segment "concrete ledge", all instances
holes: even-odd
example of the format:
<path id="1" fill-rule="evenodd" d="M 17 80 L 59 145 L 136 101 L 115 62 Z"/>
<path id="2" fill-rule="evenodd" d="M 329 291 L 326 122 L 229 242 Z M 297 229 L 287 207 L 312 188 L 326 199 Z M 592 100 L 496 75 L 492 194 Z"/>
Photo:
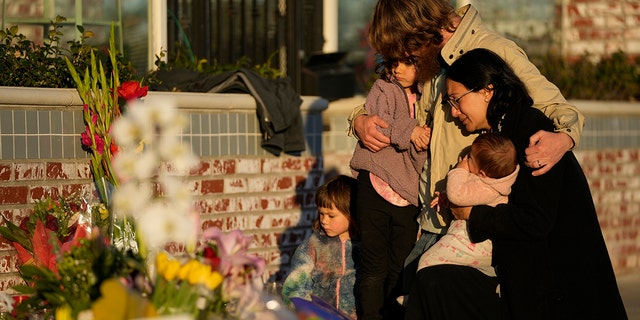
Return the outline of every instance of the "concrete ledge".
<path id="1" fill-rule="evenodd" d="M 629 115 L 640 116 L 640 102 L 614 101 L 584 100 L 570 100 L 568 102 L 574 105 L 586 116 L 608 116 Z M 349 115 L 353 108 L 365 102 L 366 98 L 365 96 L 356 96 L 349 98 L 336 100 L 329 103 L 329 109 L 324 113 L 329 115 L 334 114 L 344 114 Z"/>
<path id="2" fill-rule="evenodd" d="M 255 110 L 256 106 L 255 100 L 251 95 L 247 94 L 223 93 L 225 94 L 211 93 L 171 92 L 164 92 L 150 91 L 145 99 L 149 102 L 153 102 L 156 99 L 164 101 L 172 101 L 178 108 L 185 109 L 216 109 L 229 111 L 232 110 Z M 42 88 L 12 87 L 0 86 L 0 105 L 7 105 L 16 107 L 23 106 L 50 106 L 77 107 L 82 106 L 82 101 L 77 93 L 76 89 L 64 88 Z M 319 113 L 328 108 L 329 104 L 327 100 L 317 96 L 301 96 L 302 100 L 301 111 L 305 113 Z"/>
<path id="3" fill-rule="evenodd" d="M 586 116 L 596 116 L 609 115 L 611 116 L 628 115 L 640 116 L 640 102 L 611 101 L 582 100 L 572 100 L 568 102 L 573 104 Z"/>

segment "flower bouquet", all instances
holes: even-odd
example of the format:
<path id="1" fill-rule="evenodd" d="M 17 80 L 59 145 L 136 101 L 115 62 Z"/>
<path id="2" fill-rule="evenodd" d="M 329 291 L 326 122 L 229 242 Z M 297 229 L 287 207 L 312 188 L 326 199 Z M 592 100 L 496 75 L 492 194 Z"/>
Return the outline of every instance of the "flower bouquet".
<path id="1" fill-rule="evenodd" d="M 86 130 L 81 134 L 81 141 L 83 149 L 89 153 L 91 161 L 91 172 L 98 195 L 102 203 L 107 206 L 111 206 L 111 197 L 115 189 L 119 186 L 121 177 L 114 172 L 113 161 L 120 149 L 111 132 L 113 123 L 125 112 L 127 103 L 132 101 L 141 99 L 147 95 L 148 88 L 135 81 L 120 82 L 118 60 L 119 54 L 115 46 L 114 29 L 112 25 L 110 32 L 109 43 L 109 61 L 112 68 L 107 71 L 101 62 L 96 57 L 91 50 L 90 55 L 90 63 L 83 73 L 78 73 L 71 61 L 66 59 L 67 65 L 83 104 L 83 118 Z M 112 210 L 109 210 L 110 217 L 109 230 L 101 230 L 113 242 L 123 248 L 137 249 L 136 244 L 134 230 L 130 220 L 114 214 Z"/>
<path id="2" fill-rule="evenodd" d="M 92 227 L 108 223 L 108 217 L 105 206 L 101 204 L 89 205 L 83 196 L 75 194 L 67 197 L 60 197 L 56 200 L 49 197 L 36 202 L 32 214 L 17 225 L 5 219 L 5 226 L 0 227 L 0 234 L 11 242 L 17 252 L 20 265 L 20 273 L 25 283 L 12 287 L 16 292 L 28 296 L 13 314 L 16 319 L 25 318 L 29 313 L 52 311 L 52 307 L 63 302 L 69 302 L 80 307 L 88 305 L 91 298 L 96 296 L 94 286 L 101 276 L 117 269 L 125 272 L 123 259 L 113 259 L 116 255 L 98 239 L 92 242 L 87 241 L 92 232 Z"/>
<path id="3" fill-rule="evenodd" d="M 33 214 L 20 226 L 9 223 L 0 228 L 0 233 L 14 244 L 21 261 L 20 274 L 25 283 L 12 288 L 26 297 L 13 311 L 14 319 L 26 319 L 35 312 L 59 319 L 133 319 L 170 315 L 196 319 L 293 319 L 297 318 L 277 298 L 264 294 L 262 279 L 265 261 L 247 252 L 251 239 L 237 230 L 226 233 L 218 229 L 209 229 L 201 232 L 200 214 L 190 195 L 192 190 L 177 176 L 190 172 L 200 163 L 180 137 L 186 122 L 174 106 L 166 101 L 142 101 L 148 90 L 134 82 L 119 83 L 117 67 L 107 75 L 102 65 L 92 55 L 91 64 L 82 77 L 69 65 L 84 105 L 85 132 L 81 136 L 82 144 L 91 156 L 91 169 L 100 204 L 90 205 L 81 196 L 36 202 Z M 110 43 L 111 63 L 116 63 L 112 28 Z M 0 293 L 0 305 L 6 305 L 9 300 Z M 165 248 L 183 248 L 182 252 L 167 252 Z"/>
<path id="4" fill-rule="evenodd" d="M 33 250 L 34 264 L 24 263 L 19 270 L 26 284 L 13 287 L 17 291 L 30 297 L 16 307 L 16 319 L 25 318 L 30 313 L 41 312 L 59 319 L 129 319 L 162 315 L 185 315 L 193 319 L 209 319 L 217 317 L 232 319 L 292 319 L 296 318 L 279 301 L 262 293 L 263 260 L 246 252 L 251 239 L 238 230 L 225 233 L 218 229 L 210 229 L 200 232 L 199 213 L 190 197 L 189 188 L 174 176 L 170 176 L 170 169 L 181 171 L 189 170 L 198 162 L 177 136 L 184 121 L 171 104 L 131 102 L 127 113 L 115 121 L 111 132 L 120 149 L 111 166 L 123 182 L 113 192 L 111 205 L 107 209 L 129 219 L 135 229 L 136 248 L 116 245 L 89 222 L 85 225 L 77 222 L 73 233 L 67 228 L 59 228 L 63 241 L 46 228 L 48 216 L 36 212 L 28 219 L 34 219 L 33 234 L 9 223 L 2 234 L 24 248 Z M 56 212 L 56 223 L 49 221 L 51 225 L 74 226 L 68 221 L 86 221 L 81 214 L 74 220 L 77 206 L 80 211 L 102 216 L 103 203 L 89 209 L 82 200 L 79 205 L 63 205 L 69 201 L 62 199 L 59 206 L 53 206 L 51 200 L 36 204 L 36 209 L 54 207 Z M 186 251 L 170 253 L 164 250 L 169 243 L 181 243 Z"/>

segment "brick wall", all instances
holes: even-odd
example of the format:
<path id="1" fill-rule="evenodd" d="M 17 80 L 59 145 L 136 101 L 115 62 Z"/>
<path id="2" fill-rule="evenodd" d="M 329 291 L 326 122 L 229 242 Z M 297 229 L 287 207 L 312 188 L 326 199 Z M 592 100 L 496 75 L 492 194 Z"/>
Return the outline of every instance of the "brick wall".
<path id="1" fill-rule="evenodd" d="M 633 0 L 542 0 L 535 1 L 524 0 L 455 0 L 454 5 L 461 6 L 471 3 L 480 11 L 484 25 L 512 39 L 522 46 L 529 55 L 544 55 L 549 52 L 565 56 L 573 60 L 588 52 L 595 59 L 604 56 L 608 56 L 620 50 L 633 56 L 640 56 L 640 2 Z"/>
<path id="2" fill-rule="evenodd" d="M 302 112 L 305 130 L 306 150 L 299 156 L 283 154 L 276 156 L 260 148 L 261 132 L 257 121 L 255 100 L 251 96 L 242 94 L 168 93 L 151 92 L 144 100 L 152 104 L 154 99 L 173 101 L 189 120 L 190 127 L 183 132 L 182 138 L 191 145 L 193 152 L 200 157 L 201 165 L 183 178 L 191 185 L 192 194 L 200 208 L 202 230 L 215 225 L 225 231 L 239 229 L 253 238 L 250 250 L 267 260 L 267 271 L 265 277 L 281 278 L 287 271 L 291 255 L 299 243 L 309 235 L 316 212 L 313 197 L 316 189 L 324 180 L 321 146 L 321 113 L 327 106 L 328 101 L 315 97 L 303 97 Z M 82 105 L 75 89 L 41 89 L 0 87 L 0 214 L 15 223 L 31 213 L 33 202 L 46 196 L 68 195 L 75 192 L 90 194 L 94 192 L 89 166 L 90 162 L 80 145 L 79 135 L 84 129 L 82 122 Z M 5 291 L 20 280 L 17 271 L 17 259 L 10 243 L 0 236 L 0 291 Z"/>
<path id="3" fill-rule="evenodd" d="M 575 152 L 577 158 L 587 176 L 603 233 L 615 271 L 619 274 L 623 273 L 640 271 L 640 148 L 633 149 L 605 150 L 584 150 Z"/>
<path id="4" fill-rule="evenodd" d="M 279 277 L 284 273 L 296 246 L 309 234 L 311 225 L 316 213 L 313 201 L 314 190 L 322 180 L 322 159 L 311 156 L 295 157 L 291 156 L 275 157 L 262 157 L 210 158 L 202 158 L 200 168 L 184 178 L 192 187 L 193 195 L 201 212 L 202 230 L 214 226 L 226 230 L 240 229 L 254 238 L 250 250 L 264 258 L 268 264 L 267 276 L 275 274 Z M 46 195 L 68 195 L 75 192 L 94 192 L 87 159 L 71 160 L 52 160 L 38 161 L 0 161 L 0 214 L 16 224 L 30 214 L 34 201 L 41 199 Z M 20 280 L 17 272 L 18 262 L 11 244 L 0 236 L 0 291 L 5 291 Z"/>
<path id="5" fill-rule="evenodd" d="M 555 23 L 555 40 L 559 42 L 562 53 L 572 57 L 578 57 L 586 52 L 599 56 L 603 55 L 607 56 L 620 50 L 635 56 L 640 55 L 640 3 L 635 0 L 570 0 L 563 6 L 564 1 L 555 1 L 554 11 Z"/>
<path id="6" fill-rule="evenodd" d="M 257 148 L 249 152 L 241 152 L 249 148 L 220 149 L 201 157 L 201 167 L 184 177 L 192 186 L 193 194 L 201 210 L 202 228 L 217 226 L 225 230 L 240 229 L 254 238 L 250 249 L 268 262 L 267 275 L 280 277 L 288 271 L 291 256 L 297 245 L 309 234 L 311 224 L 317 213 L 312 201 L 315 190 L 323 181 L 325 174 L 349 173 L 348 164 L 355 141 L 345 135 L 347 113 L 363 98 L 348 99 L 332 102 L 327 110 L 325 100 L 305 98 L 303 109 L 308 149 L 300 156 L 281 155 L 277 157 Z M 89 168 L 89 161 L 83 153 L 38 159 L 28 158 L 32 154 L 43 154 L 29 151 L 28 140 L 25 152 L 18 152 L 19 146 L 15 144 L 22 136 L 16 119 L 27 122 L 31 115 L 40 117 L 45 110 L 52 109 L 47 117 L 54 120 L 53 112 L 77 112 L 81 108 L 74 95 L 64 95 L 58 108 L 52 106 L 54 94 L 28 94 L 23 92 L 13 95 L 0 89 L 0 213 L 14 222 L 29 214 L 34 201 L 46 195 L 68 194 L 78 191 L 93 192 Z M 617 274 L 640 271 L 640 170 L 638 132 L 629 130 L 623 134 L 637 138 L 628 145 L 617 145 L 608 139 L 604 149 L 587 141 L 612 133 L 608 126 L 595 130 L 584 130 L 583 145 L 591 145 L 592 149 L 578 149 L 576 154 L 589 180 L 603 231 Z M 222 137 L 236 136 L 234 141 L 246 141 L 250 146 L 252 137 L 260 136 L 258 124 L 247 120 L 255 118 L 255 101 L 246 95 L 180 94 L 179 106 L 189 113 L 192 125 L 197 121 L 200 131 L 193 129 L 185 134 L 192 144 L 198 143 L 200 152 L 204 152 L 204 137 L 216 138 L 216 143 L 231 144 Z M 623 119 L 639 118 L 637 104 L 614 105 L 593 102 L 589 109 L 582 103 L 577 104 L 587 117 L 587 127 L 603 112 L 620 128 Z M 12 246 L 0 238 L 0 291 L 5 291 L 19 280 L 16 267 L 17 261 Z M 35 135 L 48 144 L 58 141 L 37 130 L 35 134 L 23 134 L 28 138 Z M 34 100 L 42 99 L 38 108 L 36 101 L 31 101 L 29 105 L 20 104 L 17 99 L 27 97 Z M 71 132 L 71 143 L 79 144 L 78 133 Z M 207 120 L 211 123 L 210 129 L 218 132 L 208 134 L 204 124 Z M 614 118 L 616 110 L 626 110 L 620 118 Z M 65 123 L 69 115 L 63 114 L 59 123 Z M 222 115 L 229 121 L 224 123 L 216 117 Z M 244 111 L 248 124 L 241 124 Z M 7 123 L 12 123 L 13 132 L 8 132 Z M 57 92 L 70 93 L 59 89 L 48 89 Z M 40 109 L 32 114 L 28 110 L 33 108 Z M 54 131 L 56 125 L 52 124 L 48 126 Z M 152 98 L 160 93 L 149 93 Z M 159 97 L 166 100 L 170 94 Z M 9 149 L 7 143 L 15 143 Z M 7 122 L 9 116 L 15 117 Z M 41 150 L 46 146 L 38 145 Z"/>

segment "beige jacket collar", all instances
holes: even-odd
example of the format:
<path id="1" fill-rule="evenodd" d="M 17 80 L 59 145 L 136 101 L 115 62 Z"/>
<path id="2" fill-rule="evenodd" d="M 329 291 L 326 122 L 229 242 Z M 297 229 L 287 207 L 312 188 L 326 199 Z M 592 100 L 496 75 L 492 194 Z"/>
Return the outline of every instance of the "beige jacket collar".
<path id="1" fill-rule="evenodd" d="M 445 62 L 450 65 L 463 54 L 470 49 L 466 48 L 470 44 L 470 40 L 477 32 L 481 25 L 481 18 L 479 12 L 470 4 L 457 9 L 456 13 L 462 17 L 462 19 L 452 36 L 447 42 L 441 51 L 441 55 Z"/>

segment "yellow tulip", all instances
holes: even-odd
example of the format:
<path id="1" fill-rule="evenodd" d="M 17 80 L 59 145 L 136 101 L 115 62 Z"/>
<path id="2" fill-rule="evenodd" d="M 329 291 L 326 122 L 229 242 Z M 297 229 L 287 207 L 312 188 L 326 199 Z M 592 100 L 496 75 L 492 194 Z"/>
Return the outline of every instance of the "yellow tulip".
<path id="1" fill-rule="evenodd" d="M 198 265 L 192 270 L 188 276 L 188 280 L 190 284 L 204 284 L 206 280 L 209 276 L 211 272 L 211 268 L 209 266 L 198 263 Z"/>
<path id="2" fill-rule="evenodd" d="M 209 289 L 212 290 L 216 288 L 221 284 L 224 279 L 222 275 L 218 272 L 217 271 L 213 271 L 207 278 L 205 282 L 205 286 Z"/>
<path id="3" fill-rule="evenodd" d="M 157 272 L 160 274 L 164 274 L 169 264 L 169 259 L 166 253 L 162 252 L 156 255 L 156 262 Z"/>
<path id="4" fill-rule="evenodd" d="M 176 260 L 169 260 L 168 264 L 164 273 L 162 274 L 164 278 L 168 281 L 172 281 L 178 274 L 181 269 L 181 264 Z"/>
<path id="5" fill-rule="evenodd" d="M 178 272 L 178 278 L 182 280 L 187 280 L 188 277 L 191 272 L 195 269 L 196 269 L 199 264 L 200 263 L 195 260 L 191 260 L 186 263 L 186 264 L 182 266 Z"/>

